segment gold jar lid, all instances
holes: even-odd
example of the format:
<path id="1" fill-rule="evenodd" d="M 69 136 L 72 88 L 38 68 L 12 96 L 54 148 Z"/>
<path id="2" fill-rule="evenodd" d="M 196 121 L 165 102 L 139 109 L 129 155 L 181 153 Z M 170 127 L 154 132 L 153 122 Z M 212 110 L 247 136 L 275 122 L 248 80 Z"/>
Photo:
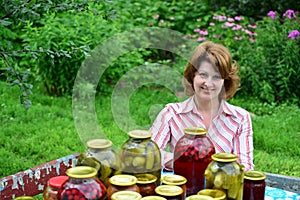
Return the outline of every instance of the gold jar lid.
<path id="1" fill-rule="evenodd" d="M 197 127 L 189 127 L 191 128 L 186 128 L 184 129 L 184 133 L 190 135 L 205 135 L 207 132 L 207 130 L 203 128 Z"/>
<path id="2" fill-rule="evenodd" d="M 258 171 L 251 170 L 247 171 L 244 173 L 244 179 L 251 180 L 262 180 L 266 179 L 266 175 L 262 172 Z"/>
<path id="3" fill-rule="evenodd" d="M 212 197 L 216 200 L 222 200 L 226 199 L 226 195 L 223 191 L 216 189 L 202 189 L 204 190 L 200 190 L 197 194 L 198 195 L 206 195 Z"/>
<path id="4" fill-rule="evenodd" d="M 20 196 L 13 199 L 14 200 L 37 200 L 37 198 L 30 196 Z"/>
<path id="5" fill-rule="evenodd" d="M 159 195 L 166 196 L 177 196 L 182 194 L 183 193 L 183 189 L 181 187 L 173 185 L 160 185 L 155 188 L 155 192 Z"/>
<path id="6" fill-rule="evenodd" d="M 113 193 L 111 196 L 111 200 L 141 200 L 142 196 L 138 192 L 130 191 L 120 191 Z"/>
<path id="7" fill-rule="evenodd" d="M 160 196 L 150 195 L 151 196 L 146 196 L 141 199 L 142 200 L 168 200 L 165 198 Z"/>
<path id="8" fill-rule="evenodd" d="M 192 195 L 188 197 L 187 196 L 186 200 L 214 200 L 214 198 L 206 195 Z"/>
<path id="9" fill-rule="evenodd" d="M 86 144 L 88 148 L 99 149 L 103 149 L 108 148 L 112 146 L 112 142 L 110 140 L 104 139 L 91 139 L 93 140 L 89 140 Z"/>
<path id="10" fill-rule="evenodd" d="M 97 174 L 97 169 L 94 168 L 89 166 L 74 166 L 76 167 L 69 168 L 66 172 L 67 176 L 74 178 L 92 178 L 96 176 Z"/>
<path id="11" fill-rule="evenodd" d="M 140 139 L 144 139 L 151 138 L 152 134 L 152 133 L 146 130 L 133 130 L 129 132 L 128 131 L 128 135 L 132 138 Z"/>
<path id="12" fill-rule="evenodd" d="M 129 186 L 133 185 L 137 183 L 137 179 L 136 177 L 132 175 L 122 174 L 117 174 L 119 175 L 115 175 L 110 178 L 109 181 L 111 184 L 121 186 Z"/>
<path id="13" fill-rule="evenodd" d="M 212 160 L 220 162 L 232 162 L 237 161 L 238 157 L 237 155 L 229 153 L 216 153 L 211 156 Z"/>
<path id="14" fill-rule="evenodd" d="M 157 179 L 157 177 L 152 174 L 136 174 L 135 176 L 137 179 L 137 183 L 140 184 L 147 184 L 155 182 Z"/>
<path id="15" fill-rule="evenodd" d="M 161 178 L 161 182 L 164 184 L 169 185 L 182 185 L 186 183 L 187 181 L 188 180 L 184 177 L 180 175 L 172 174 L 168 174 L 170 175 L 165 175 Z"/>

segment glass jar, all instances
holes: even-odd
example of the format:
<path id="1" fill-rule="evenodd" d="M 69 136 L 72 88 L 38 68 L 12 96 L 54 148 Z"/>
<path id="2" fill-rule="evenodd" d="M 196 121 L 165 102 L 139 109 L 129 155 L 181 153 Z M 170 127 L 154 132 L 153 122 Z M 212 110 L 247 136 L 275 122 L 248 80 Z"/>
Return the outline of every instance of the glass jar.
<path id="1" fill-rule="evenodd" d="M 206 189 L 218 189 L 224 191 L 228 200 L 242 200 L 243 192 L 244 167 L 244 166 L 238 163 L 237 162 L 238 156 L 230 153 L 217 153 L 212 156 L 212 162 L 210 163 L 205 171 L 206 183 Z"/>
<path id="2" fill-rule="evenodd" d="M 58 199 L 63 200 L 75 199 L 75 198 L 79 199 L 100 200 L 104 200 L 106 197 L 106 189 L 104 185 L 100 180 L 96 178 L 97 172 L 98 171 L 94 168 L 89 166 L 74 166 L 76 167 L 69 168 L 66 172 L 68 179 L 69 180 L 65 181 L 58 191 Z"/>
<path id="3" fill-rule="evenodd" d="M 93 140 L 89 140 L 86 144 L 87 148 L 87 150 L 80 154 L 77 161 L 76 166 L 90 166 L 96 168 L 98 171 L 97 177 L 103 182 L 107 188 L 108 186 L 108 180 L 111 176 L 122 173 L 119 171 L 120 167 L 120 161 L 118 156 L 114 150 L 112 148 L 112 143 L 110 140 L 104 139 L 91 139 Z"/>
<path id="4" fill-rule="evenodd" d="M 113 195 L 112 193 L 111 199 L 114 200 L 141 200 L 142 197 L 141 194 L 137 193 L 138 192 L 128 191 L 121 191 L 117 192 L 116 191 Z"/>
<path id="5" fill-rule="evenodd" d="M 20 197 L 16 197 L 12 200 L 37 200 L 37 198 L 30 196 L 18 196 Z"/>
<path id="6" fill-rule="evenodd" d="M 156 195 L 163 197 L 168 200 L 185 200 L 182 197 L 182 195 L 183 191 L 181 187 L 172 185 L 160 185 L 155 188 L 155 191 Z"/>
<path id="7" fill-rule="evenodd" d="M 187 198 L 186 197 L 186 185 L 187 179 L 184 177 L 180 175 L 173 174 L 170 174 L 162 176 L 161 181 L 162 184 L 165 185 L 175 185 L 181 187 L 183 191 L 182 196 L 183 199 Z"/>
<path id="8" fill-rule="evenodd" d="M 140 190 L 140 195 L 141 193 L 142 197 L 153 195 L 155 194 L 155 189 L 157 185 L 156 183 L 157 179 L 158 178 L 151 174 L 138 174 L 134 176 L 137 178 L 137 186 L 138 186 Z"/>
<path id="9" fill-rule="evenodd" d="M 187 196 L 186 200 L 213 200 L 215 199 L 211 197 L 206 195 L 192 195 L 188 197 Z"/>
<path id="10" fill-rule="evenodd" d="M 110 200 L 112 195 L 117 192 L 122 191 L 131 191 L 139 193 L 140 192 L 139 187 L 135 184 L 137 183 L 137 179 L 136 177 L 132 175 L 120 174 L 121 175 L 116 175 L 112 176 L 109 180 L 109 184 L 110 183 L 107 189 L 107 199 Z"/>
<path id="11" fill-rule="evenodd" d="M 54 176 L 56 177 L 52 177 L 48 180 L 43 192 L 43 200 L 58 200 L 57 196 L 59 188 L 61 187 L 64 182 L 68 180 L 68 176 Z"/>
<path id="12" fill-rule="evenodd" d="M 148 173 L 153 175 L 157 177 L 157 185 L 159 185 L 161 174 L 161 155 L 160 150 L 156 143 L 151 140 L 152 133 L 148 131 L 144 130 L 133 130 L 128 133 L 129 138 L 122 146 L 120 150 L 120 156 L 122 173 L 134 175 Z"/>
<path id="13" fill-rule="evenodd" d="M 205 189 L 201 190 L 196 194 L 201 195 L 206 195 L 212 197 L 213 197 L 214 200 L 226 200 L 226 195 L 223 191 L 216 189 Z"/>
<path id="14" fill-rule="evenodd" d="M 202 128 L 194 127 L 184 129 L 185 135 L 179 139 L 175 146 L 174 153 L 174 161 L 173 165 L 175 174 L 183 176 L 187 179 L 186 188 L 186 196 L 189 196 L 195 194 L 199 191 L 205 187 L 205 180 L 204 173 L 206 168 L 211 161 L 211 156 L 215 153 L 215 149 L 213 144 L 210 139 L 206 136 L 207 130 Z"/>
<path id="15" fill-rule="evenodd" d="M 264 173 L 257 171 L 256 171 L 251 170 L 244 173 L 244 183 L 243 196 L 243 200 L 264 200 L 265 194 L 266 181 L 265 183 L 266 176 Z"/>
<path id="16" fill-rule="evenodd" d="M 165 198 L 160 196 L 152 195 L 150 196 L 142 197 L 142 199 L 140 200 L 168 200 Z"/>

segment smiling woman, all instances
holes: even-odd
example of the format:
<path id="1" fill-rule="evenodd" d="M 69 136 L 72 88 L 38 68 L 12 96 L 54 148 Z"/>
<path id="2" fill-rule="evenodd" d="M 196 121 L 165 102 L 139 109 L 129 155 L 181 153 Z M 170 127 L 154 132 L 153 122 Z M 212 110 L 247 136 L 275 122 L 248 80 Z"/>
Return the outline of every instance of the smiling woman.
<path id="1" fill-rule="evenodd" d="M 152 138 L 158 145 L 162 151 L 163 163 L 163 167 L 172 170 L 173 156 L 174 148 L 177 142 L 184 134 L 184 128 L 193 127 L 201 127 L 208 130 L 207 136 L 212 140 L 217 152 L 224 152 L 236 154 L 238 157 L 238 162 L 245 166 L 245 170 L 249 170 L 254 168 L 253 159 L 253 135 L 252 124 L 249 112 L 242 108 L 230 104 L 226 101 L 233 97 L 238 88 L 239 84 L 238 67 L 232 60 L 231 54 L 227 48 L 222 45 L 211 42 L 202 42 L 195 50 L 184 72 L 184 81 L 186 92 L 190 97 L 183 102 L 167 104 L 158 115 L 150 129 L 153 134 Z M 169 143 L 171 152 L 166 152 L 165 149 Z"/>

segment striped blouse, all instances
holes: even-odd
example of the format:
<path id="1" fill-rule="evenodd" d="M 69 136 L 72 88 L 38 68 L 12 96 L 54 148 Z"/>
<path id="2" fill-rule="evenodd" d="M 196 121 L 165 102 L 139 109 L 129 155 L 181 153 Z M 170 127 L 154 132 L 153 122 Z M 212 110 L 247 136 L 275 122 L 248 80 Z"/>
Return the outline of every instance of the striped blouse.
<path id="1" fill-rule="evenodd" d="M 242 108 L 230 104 L 223 100 L 220 107 L 219 113 L 212 121 L 210 127 L 205 127 L 203 118 L 198 111 L 194 102 L 194 98 L 193 96 L 182 102 L 167 104 L 161 111 L 156 118 L 149 131 L 153 133 L 152 140 L 155 141 L 161 150 L 162 154 L 162 167 L 165 167 L 165 163 L 169 161 L 173 158 L 173 151 L 177 142 L 184 134 L 183 129 L 187 127 L 202 127 L 208 129 L 207 135 L 212 141 L 215 147 L 216 152 L 223 152 L 232 153 L 238 156 L 238 162 L 244 165 L 246 170 L 254 169 L 253 158 L 253 135 L 252 124 L 249 112 Z M 166 148 L 169 143 L 170 151 L 166 151 Z"/>

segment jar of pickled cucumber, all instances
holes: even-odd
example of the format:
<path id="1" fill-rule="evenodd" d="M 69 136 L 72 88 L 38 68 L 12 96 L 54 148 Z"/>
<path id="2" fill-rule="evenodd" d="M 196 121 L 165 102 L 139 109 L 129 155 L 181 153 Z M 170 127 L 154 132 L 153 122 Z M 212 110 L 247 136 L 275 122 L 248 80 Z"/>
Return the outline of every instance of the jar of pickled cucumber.
<path id="1" fill-rule="evenodd" d="M 199 191 L 205 187 L 205 180 L 204 173 L 206 168 L 211 161 L 211 156 L 215 153 L 215 149 L 213 144 L 211 140 L 206 136 L 207 130 L 202 128 L 194 127 L 184 129 L 185 135 L 179 139 L 175 147 L 174 152 L 174 159 L 173 163 L 174 173 L 178 175 L 184 176 L 187 180 L 186 187 L 186 196 L 189 196 L 195 194 Z"/>
<path id="2" fill-rule="evenodd" d="M 119 192 L 115 192 L 113 195 L 112 193 L 111 200 L 141 200 L 142 197 L 141 194 L 138 193 L 133 191 L 120 191 Z"/>
<path id="3" fill-rule="evenodd" d="M 144 174 L 146 173 L 151 174 L 157 177 L 157 183 L 158 185 L 160 180 L 161 174 L 161 155 L 160 150 L 156 143 L 151 140 L 152 133 L 148 131 L 144 130 L 133 130 L 128 133 L 129 138 L 122 146 L 120 150 L 120 154 L 121 166 L 122 173 L 134 175 L 139 174 Z"/>
<path id="4" fill-rule="evenodd" d="M 59 200 L 80 199 L 98 200 L 102 200 L 106 199 L 106 189 L 103 183 L 97 178 L 96 179 L 97 171 L 95 168 L 88 166 L 76 166 L 71 168 L 70 168 L 66 171 L 67 177 L 68 175 L 68 180 L 65 182 L 63 184 L 58 191 L 58 192 L 57 196 Z"/>
<path id="5" fill-rule="evenodd" d="M 192 195 L 186 198 L 186 200 L 213 200 L 215 199 L 207 195 L 200 195 L 196 194 L 198 195 Z"/>
<path id="6" fill-rule="evenodd" d="M 168 174 L 163 176 L 162 176 L 161 180 L 161 184 L 164 185 L 175 185 L 181 187 L 183 191 L 182 196 L 183 199 L 187 198 L 186 197 L 186 185 L 187 179 L 184 177 L 180 175 L 172 174 Z"/>
<path id="7" fill-rule="evenodd" d="M 120 167 L 120 162 L 118 154 L 112 149 L 112 143 L 110 140 L 104 139 L 92 139 L 94 140 L 90 140 L 86 143 L 87 149 L 87 150 L 80 154 L 80 155 L 77 161 L 76 166 L 90 166 L 96 168 L 98 171 L 97 177 L 104 183 L 107 188 L 108 186 L 108 179 L 112 176 L 116 174 L 120 174 L 121 172 L 119 171 Z"/>
<path id="8" fill-rule="evenodd" d="M 155 194 L 155 189 L 157 185 L 156 183 L 157 179 L 158 178 L 151 174 L 138 174 L 134 176 L 137 178 L 137 186 L 138 186 L 140 190 L 140 194 L 143 196 L 141 197 L 153 195 Z"/>
<path id="9" fill-rule="evenodd" d="M 127 174 L 118 174 L 120 175 L 116 175 L 112 176 L 109 180 L 109 184 L 110 183 L 107 189 L 107 200 L 111 200 L 112 195 L 117 192 L 122 191 L 131 191 L 135 192 L 140 193 L 140 190 L 136 183 L 137 183 L 137 179 L 135 176 Z"/>
<path id="10" fill-rule="evenodd" d="M 160 185 L 155 188 L 155 191 L 156 195 L 163 197 L 168 200 L 185 200 L 182 197 L 182 195 L 183 191 L 181 187 L 172 185 Z"/>
<path id="11" fill-rule="evenodd" d="M 237 162 L 238 156 L 230 153 L 217 153 L 212 156 L 212 162 L 210 163 L 205 171 L 206 185 L 206 189 L 218 189 L 224 191 L 226 195 L 227 200 L 242 200 L 243 192 L 244 169 L 244 166 L 238 163 Z"/>
<path id="12" fill-rule="evenodd" d="M 206 195 L 212 197 L 213 197 L 214 200 L 226 200 L 226 196 L 225 192 L 221 191 L 223 190 L 213 189 L 205 189 L 201 190 L 196 194 L 201 195 Z"/>
<path id="13" fill-rule="evenodd" d="M 140 200 L 168 200 L 165 198 L 160 196 L 152 195 L 150 196 L 142 197 L 142 199 Z"/>
<path id="14" fill-rule="evenodd" d="M 264 173 L 257 171 L 256 171 L 251 170 L 244 173 L 244 183 L 243 196 L 243 200 L 263 200 L 265 196 L 265 192 L 266 182 L 265 183 L 266 176 Z"/>
<path id="15" fill-rule="evenodd" d="M 16 197 L 12 200 L 37 200 L 37 198 L 30 196 L 18 196 L 20 197 Z"/>
<path id="16" fill-rule="evenodd" d="M 68 176 L 54 176 L 56 177 L 52 177 L 48 180 L 43 192 L 43 200 L 58 200 L 57 196 L 59 188 L 61 187 L 64 182 L 68 180 Z"/>

